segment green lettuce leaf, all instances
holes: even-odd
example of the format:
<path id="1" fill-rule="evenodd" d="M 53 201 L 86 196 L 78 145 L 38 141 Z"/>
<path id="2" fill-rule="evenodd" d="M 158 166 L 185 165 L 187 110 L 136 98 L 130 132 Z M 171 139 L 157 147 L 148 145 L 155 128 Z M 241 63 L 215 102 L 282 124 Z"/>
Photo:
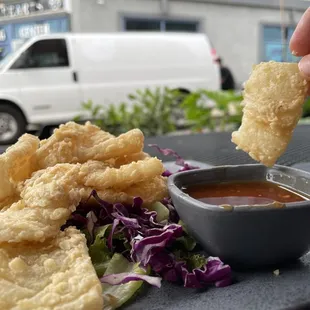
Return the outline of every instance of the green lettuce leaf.
<path id="1" fill-rule="evenodd" d="M 178 248 L 183 249 L 186 251 L 193 251 L 196 246 L 197 243 L 196 243 L 195 239 L 190 236 L 186 235 L 188 236 L 183 236 L 177 239 L 176 240 L 173 246 L 174 248 Z"/>
<path id="2" fill-rule="evenodd" d="M 161 203 L 160 202 L 156 202 L 151 205 L 146 207 L 151 211 L 156 211 L 157 213 L 156 219 L 158 222 L 162 222 L 163 221 L 168 220 L 169 216 L 169 211 L 167 207 Z"/>
<path id="3" fill-rule="evenodd" d="M 95 240 L 93 244 L 89 246 L 89 254 L 90 256 L 98 277 L 101 277 L 105 272 L 109 264 L 112 257 L 112 252 L 108 249 L 107 244 L 107 236 L 112 225 L 110 224 L 98 228 L 95 232 Z"/>
<path id="4" fill-rule="evenodd" d="M 142 287 L 143 281 L 132 281 L 125 284 L 120 285 L 116 285 L 102 284 L 104 303 L 106 310 L 112 310 L 117 308 L 121 306 L 137 293 L 136 292 Z M 115 253 L 109 263 L 104 275 L 116 274 L 121 273 L 134 273 L 144 275 L 148 275 L 150 272 L 150 270 L 145 270 L 139 267 L 139 263 L 132 263 L 127 260 L 124 256 L 118 253 Z"/>
<path id="5" fill-rule="evenodd" d="M 189 255 L 186 261 L 189 269 L 192 270 L 196 268 L 200 268 L 204 266 L 206 264 L 207 260 L 205 256 L 198 254 L 191 254 L 193 255 Z"/>

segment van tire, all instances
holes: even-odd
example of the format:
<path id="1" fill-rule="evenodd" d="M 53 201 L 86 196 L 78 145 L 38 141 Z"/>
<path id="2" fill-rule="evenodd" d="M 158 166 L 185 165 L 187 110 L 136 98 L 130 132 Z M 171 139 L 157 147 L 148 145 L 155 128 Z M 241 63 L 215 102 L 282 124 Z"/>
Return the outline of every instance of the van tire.
<path id="1" fill-rule="evenodd" d="M 15 143 L 21 135 L 25 133 L 27 124 L 24 116 L 20 110 L 9 104 L 0 104 L 0 145 L 9 145 Z M 8 135 L 8 128 L 10 132 L 11 131 Z"/>

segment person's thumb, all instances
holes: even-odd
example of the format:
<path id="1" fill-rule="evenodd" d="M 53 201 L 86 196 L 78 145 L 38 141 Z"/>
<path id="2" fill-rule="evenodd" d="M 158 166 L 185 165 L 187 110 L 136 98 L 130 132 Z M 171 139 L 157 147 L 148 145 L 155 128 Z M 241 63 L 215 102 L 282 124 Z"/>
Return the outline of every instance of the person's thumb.
<path id="1" fill-rule="evenodd" d="M 299 65 L 299 69 L 303 76 L 308 80 L 310 80 L 310 55 L 306 55 L 300 60 Z"/>

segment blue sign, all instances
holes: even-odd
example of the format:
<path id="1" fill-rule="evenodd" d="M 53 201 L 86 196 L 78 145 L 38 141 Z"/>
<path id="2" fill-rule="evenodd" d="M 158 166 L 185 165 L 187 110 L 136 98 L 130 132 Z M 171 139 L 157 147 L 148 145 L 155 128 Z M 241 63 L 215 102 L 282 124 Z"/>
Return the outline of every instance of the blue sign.
<path id="1" fill-rule="evenodd" d="M 12 39 L 19 39 L 24 40 L 38 35 L 56 33 L 65 32 L 69 31 L 69 23 L 68 18 L 64 17 L 66 18 L 50 19 L 42 20 L 29 22 L 25 23 L 15 24 L 12 25 Z"/>
<path id="2" fill-rule="evenodd" d="M 43 34 L 61 33 L 70 31 L 69 17 L 63 17 L 59 18 L 51 18 L 36 20 L 20 23 L 13 23 L 0 26 L 0 60 L 9 53 L 17 47 L 16 42 L 18 43 L 23 42 L 27 40 L 32 37 Z"/>

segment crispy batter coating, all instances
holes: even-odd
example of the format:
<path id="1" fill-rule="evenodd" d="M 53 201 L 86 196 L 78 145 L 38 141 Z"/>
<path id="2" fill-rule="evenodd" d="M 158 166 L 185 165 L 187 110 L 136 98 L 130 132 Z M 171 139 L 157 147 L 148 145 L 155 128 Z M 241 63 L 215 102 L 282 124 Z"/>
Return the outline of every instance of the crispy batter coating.
<path id="1" fill-rule="evenodd" d="M 8 148 L 4 154 L 0 155 L 0 202 L 5 199 L 16 194 L 16 188 L 19 182 L 23 181 L 31 176 L 32 172 L 36 170 L 36 159 L 35 154 L 38 148 L 39 144 L 39 140 L 37 137 L 27 134 L 25 134 L 19 139 L 17 143 L 12 146 Z"/>
<path id="2" fill-rule="evenodd" d="M 140 196 L 146 205 L 160 200 L 168 196 L 167 179 L 161 175 L 164 170 L 162 162 L 143 152 L 144 137 L 140 130 L 136 129 L 116 137 L 87 122 L 84 126 L 71 122 L 60 126 L 49 139 L 40 142 L 38 138 L 26 134 L 4 154 L 0 156 L 0 170 L 2 177 L 0 184 L 0 310 L 65 310 L 69 309 L 80 310 L 100 310 L 103 306 L 102 289 L 90 259 L 84 235 L 71 227 L 60 233 L 61 226 L 65 223 L 82 199 L 87 199 L 92 190 L 96 190 L 102 199 L 112 203 L 132 203 L 134 197 Z"/>
<path id="3" fill-rule="evenodd" d="M 49 139 L 42 141 L 39 149 L 37 152 L 38 164 L 41 169 L 46 167 L 53 166 L 58 163 L 83 163 L 89 160 L 94 160 L 105 161 L 114 158 L 125 156 L 131 154 L 142 152 L 144 141 L 143 133 L 139 129 L 135 129 L 116 137 L 106 132 L 102 131 L 99 127 L 95 126 L 88 122 L 84 125 L 80 125 L 73 122 L 68 122 L 68 123 L 60 126 Z"/>
<path id="4" fill-rule="evenodd" d="M 167 182 L 167 178 L 158 176 L 151 180 L 135 184 L 125 189 L 121 190 L 116 189 L 112 188 L 113 189 L 96 190 L 100 198 L 110 203 L 124 203 L 131 204 L 134 197 L 141 197 L 145 205 L 151 204 L 157 201 L 161 201 L 168 196 Z M 85 187 L 81 190 L 82 202 L 88 199 L 93 189 L 97 189 L 92 187 L 90 188 Z"/>
<path id="5" fill-rule="evenodd" d="M 0 310 L 32 310 L 36 309 L 45 310 L 101 310 L 103 306 L 102 291 L 100 282 L 93 267 L 91 260 L 89 256 L 85 238 L 78 230 L 70 227 L 63 232 L 59 232 L 55 238 L 45 243 L 20 243 L 13 246 L 10 244 L 1 244 L 0 251 Z"/>
<path id="6" fill-rule="evenodd" d="M 3 211 L 7 210 L 12 204 L 18 202 L 20 199 L 19 195 L 14 195 L 9 197 L 8 197 L 1 201 L 0 204 L 0 212 Z"/>
<path id="7" fill-rule="evenodd" d="M 249 79 L 245 85 L 243 105 L 244 104 L 242 124 L 238 131 L 232 133 L 232 142 L 237 145 L 237 149 L 241 149 L 248 153 L 251 157 L 267 166 L 273 166 L 278 158 L 282 155 L 291 139 L 293 131 L 302 113 L 302 107 L 306 97 L 308 88 L 307 81 L 300 74 L 297 64 L 291 63 L 284 63 L 268 62 L 254 66 L 253 71 Z"/>
<path id="8" fill-rule="evenodd" d="M 80 165 L 60 164 L 35 173 L 30 180 L 29 178 L 25 183 L 21 193 L 21 199 L 0 211 L 0 242 L 8 242 L 13 243 L 25 241 L 38 241 L 42 242 L 51 237 L 55 236 L 59 232 L 60 228 L 66 221 L 79 203 L 81 198 L 79 192 L 78 177 Z"/>
<path id="9" fill-rule="evenodd" d="M 164 168 L 162 162 L 156 158 L 147 158 L 147 159 L 134 162 L 129 164 L 123 165 L 119 168 L 115 168 L 103 167 L 103 169 L 98 168 L 95 170 L 89 169 L 88 163 L 82 165 L 80 176 L 84 179 L 83 184 L 88 187 L 91 187 L 98 190 L 104 190 L 102 189 L 112 188 L 120 190 L 128 187 L 134 184 L 149 181 L 155 177 L 160 175 L 164 172 Z M 95 165 L 92 162 L 91 165 Z"/>
<path id="10" fill-rule="evenodd" d="M 116 168 L 119 168 L 124 165 L 134 162 L 147 159 L 151 157 L 150 155 L 144 152 L 138 152 L 140 153 L 131 154 L 120 157 L 114 158 L 108 161 Z"/>

